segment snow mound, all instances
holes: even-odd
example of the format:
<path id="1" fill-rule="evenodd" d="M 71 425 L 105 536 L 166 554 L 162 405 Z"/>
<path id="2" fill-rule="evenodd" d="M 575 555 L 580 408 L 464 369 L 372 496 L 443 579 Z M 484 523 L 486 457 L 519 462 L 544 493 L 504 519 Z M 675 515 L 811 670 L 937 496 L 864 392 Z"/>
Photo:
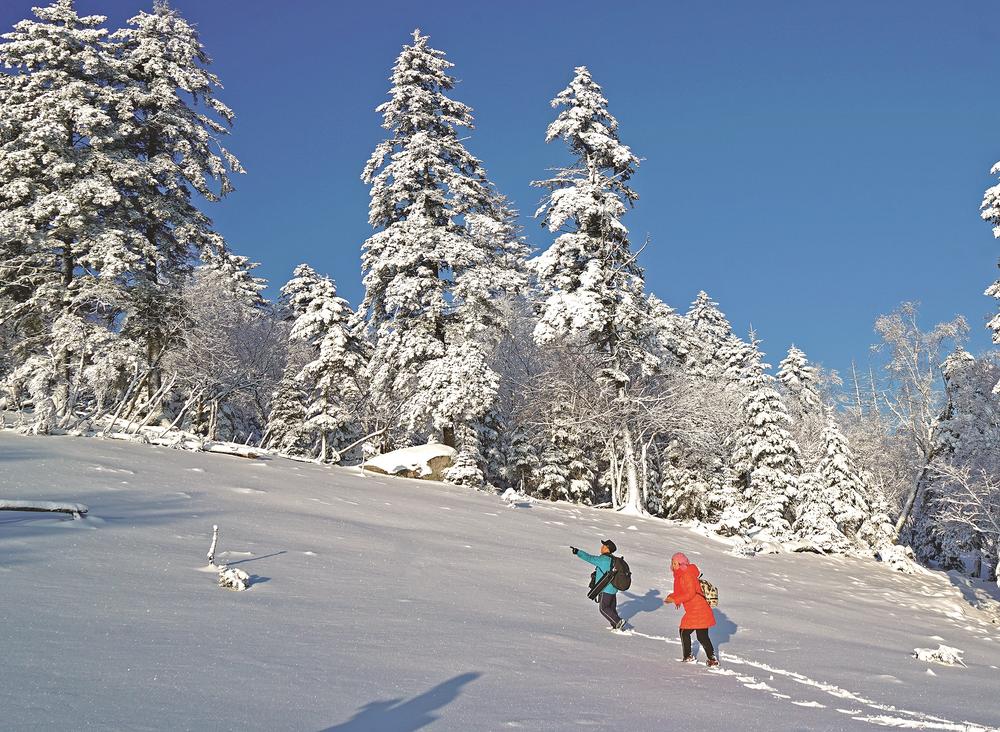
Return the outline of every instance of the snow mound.
<path id="1" fill-rule="evenodd" d="M 524 507 L 529 506 L 535 501 L 532 497 L 519 492 L 512 488 L 508 488 L 501 496 L 501 500 L 511 507 Z"/>
<path id="2" fill-rule="evenodd" d="M 918 648 L 914 649 L 913 657 L 919 660 L 932 663 L 936 663 L 944 665 L 957 665 L 966 666 L 961 657 L 965 651 L 941 644 L 937 648 L 936 649 Z"/>
<path id="3" fill-rule="evenodd" d="M 428 444 L 405 448 L 378 455 L 365 462 L 363 468 L 372 472 L 403 477 L 441 481 L 445 470 L 453 465 L 457 453 L 455 449 L 439 443 Z"/>
<path id="4" fill-rule="evenodd" d="M 875 554 L 876 559 L 886 564 L 891 568 L 899 572 L 906 574 L 929 574 L 928 570 L 920 566 L 916 561 L 913 552 L 911 548 L 898 545 L 888 545 L 877 550 Z"/>
<path id="5" fill-rule="evenodd" d="M 250 578 L 248 574 L 240 569 L 224 565 L 219 568 L 218 583 L 220 587 L 236 591 L 245 591 L 250 586 Z"/>

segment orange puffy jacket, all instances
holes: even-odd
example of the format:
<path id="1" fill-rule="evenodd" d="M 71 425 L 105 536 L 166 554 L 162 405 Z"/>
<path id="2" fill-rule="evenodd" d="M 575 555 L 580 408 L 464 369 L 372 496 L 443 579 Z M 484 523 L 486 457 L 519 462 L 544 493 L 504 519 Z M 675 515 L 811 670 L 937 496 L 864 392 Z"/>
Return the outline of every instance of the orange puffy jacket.
<path id="1" fill-rule="evenodd" d="M 680 629 L 705 629 L 715 625 L 714 615 L 702 592 L 699 580 L 700 572 L 695 564 L 690 564 L 674 572 L 674 587 L 672 595 L 676 606 L 684 605 L 685 612 L 680 623 Z"/>

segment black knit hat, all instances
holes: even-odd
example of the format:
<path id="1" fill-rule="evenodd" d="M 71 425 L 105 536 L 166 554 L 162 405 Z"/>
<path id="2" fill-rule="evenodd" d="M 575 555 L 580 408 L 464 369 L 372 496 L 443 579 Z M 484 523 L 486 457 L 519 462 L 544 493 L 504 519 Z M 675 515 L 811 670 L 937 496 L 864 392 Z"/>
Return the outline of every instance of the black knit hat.
<path id="1" fill-rule="evenodd" d="M 608 539 L 602 539 L 601 544 L 607 547 L 612 554 L 617 550 L 617 546 L 612 540 Z"/>

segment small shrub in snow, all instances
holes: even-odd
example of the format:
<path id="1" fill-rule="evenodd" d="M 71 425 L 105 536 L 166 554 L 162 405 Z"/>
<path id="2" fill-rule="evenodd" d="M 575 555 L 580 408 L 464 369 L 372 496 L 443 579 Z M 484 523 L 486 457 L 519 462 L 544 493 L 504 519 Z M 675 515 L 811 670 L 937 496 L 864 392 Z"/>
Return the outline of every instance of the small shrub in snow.
<path id="1" fill-rule="evenodd" d="M 248 574 L 240 569 L 223 565 L 219 569 L 218 583 L 220 587 L 236 591 L 244 591 L 250 586 L 250 578 Z"/>
<path id="2" fill-rule="evenodd" d="M 964 652 L 959 649 L 943 645 L 939 645 L 937 649 L 915 648 L 912 656 L 918 660 L 945 665 L 957 665 L 966 666 L 961 657 Z"/>

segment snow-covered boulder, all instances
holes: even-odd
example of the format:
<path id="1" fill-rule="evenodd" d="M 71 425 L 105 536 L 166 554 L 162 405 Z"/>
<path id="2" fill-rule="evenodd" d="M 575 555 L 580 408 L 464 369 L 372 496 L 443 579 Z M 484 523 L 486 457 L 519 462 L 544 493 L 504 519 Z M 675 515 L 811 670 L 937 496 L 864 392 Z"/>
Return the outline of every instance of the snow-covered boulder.
<path id="1" fill-rule="evenodd" d="M 236 591 L 244 591 L 250 586 L 250 578 L 248 574 L 240 569 L 224 565 L 219 567 L 218 583 L 220 587 Z"/>
<path id="2" fill-rule="evenodd" d="M 439 443 L 428 443 L 428 444 L 405 448 L 378 455 L 365 462 L 364 469 L 377 473 L 413 478 L 441 481 L 445 470 L 453 465 L 457 454 L 455 449 Z"/>
<path id="3" fill-rule="evenodd" d="M 913 657 L 919 660 L 932 663 L 938 663 L 944 665 L 958 665 L 965 666 L 962 658 L 963 650 L 947 646 L 940 644 L 937 649 L 916 648 L 913 653 Z"/>

